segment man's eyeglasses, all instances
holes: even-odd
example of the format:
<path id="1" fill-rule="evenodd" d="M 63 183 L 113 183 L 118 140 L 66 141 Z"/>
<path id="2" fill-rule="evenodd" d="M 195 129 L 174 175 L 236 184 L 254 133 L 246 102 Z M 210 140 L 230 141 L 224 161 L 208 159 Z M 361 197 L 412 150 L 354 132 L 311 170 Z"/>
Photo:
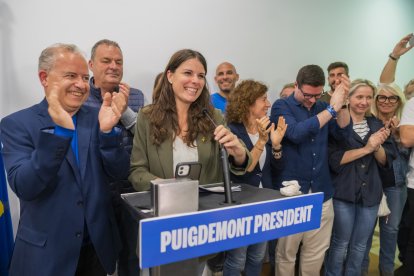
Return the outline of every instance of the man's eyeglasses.
<path id="1" fill-rule="evenodd" d="M 377 100 L 377 101 L 381 103 L 385 103 L 388 99 L 389 103 L 392 103 L 393 104 L 398 102 L 400 98 L 397 96 L 389 96 L 389 97 L 382 95 L 378 95 Z"/>
<path id="2" fill-rule="evenodd" d="M 312 98 L 318 99 L 322 97 L 323 92 L 318 94 L 312 94 L 304 93 L 300 87 L 299 89 L 305 99 L 310 100 Z"/>

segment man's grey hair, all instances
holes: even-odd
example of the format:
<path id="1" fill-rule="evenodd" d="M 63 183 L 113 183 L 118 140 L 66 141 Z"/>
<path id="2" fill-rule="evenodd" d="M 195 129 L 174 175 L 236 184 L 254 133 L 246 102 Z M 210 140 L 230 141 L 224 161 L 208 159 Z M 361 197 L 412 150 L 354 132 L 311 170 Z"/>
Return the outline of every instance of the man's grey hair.
<path id="1" fill-rule="evenodd" d="M 71 53 L 78 54 L 83 57 L 84 57 L 84 55 L 81 51 L 76 45 L 72 44 L 56 43 L 44 49 L 41 53 L 39 57 L 38 68 L 39 71 L 43 70 L 47 72 L 49 72 L 53 67 L 56 60 L 56 57 L 58 53 L 67 52 Z"/>
<path id="2" fill-rule="evenodd" d="M 95 56 L 97 48 L 101 45 L 113 46 L 119 49 L 122 55 L 122 51 L 118 43 L 114 41 L 107 39 L 102 39 L 95 43 L 93 47 L 92 46 L 91 55 L 91 60 L 93 60 Z"/>

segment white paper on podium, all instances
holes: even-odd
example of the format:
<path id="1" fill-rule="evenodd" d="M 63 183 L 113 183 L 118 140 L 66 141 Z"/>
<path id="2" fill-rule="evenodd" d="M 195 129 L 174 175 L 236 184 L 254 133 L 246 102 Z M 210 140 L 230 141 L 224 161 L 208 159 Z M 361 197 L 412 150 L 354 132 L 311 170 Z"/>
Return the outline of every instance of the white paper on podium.
<path id="1" fill-rule="evenodd" d="M 224 186 L 220 185 L 222 186 L 212 186 L 208 187 L 204 186 L 199 186 L 199 189 L 210 192 L 219 193 L 224 193 L 225 191 Z M 235 186 L 231 186 L 232 193 L 233 192 L 240 192 L 241 190 L 241 186 L 239 185 Z"/>

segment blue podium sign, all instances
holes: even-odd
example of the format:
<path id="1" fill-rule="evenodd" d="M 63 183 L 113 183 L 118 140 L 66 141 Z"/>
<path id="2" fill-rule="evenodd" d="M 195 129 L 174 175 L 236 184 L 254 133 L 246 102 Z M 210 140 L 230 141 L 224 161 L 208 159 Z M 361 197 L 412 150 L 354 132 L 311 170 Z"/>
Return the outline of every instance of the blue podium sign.
<path id="1" fill-rule="evenodd" d="M 206 255 L 282 237 L 319 228 L 321 218 L 323 198 L 323 193 L 310 194 L 254 203 L 239 205 L 204 211 L 174 215 L 175 216 L 158 217 L 140 220 L 139 242 L 140 248 L 140 265 L 142 269 Z"/>

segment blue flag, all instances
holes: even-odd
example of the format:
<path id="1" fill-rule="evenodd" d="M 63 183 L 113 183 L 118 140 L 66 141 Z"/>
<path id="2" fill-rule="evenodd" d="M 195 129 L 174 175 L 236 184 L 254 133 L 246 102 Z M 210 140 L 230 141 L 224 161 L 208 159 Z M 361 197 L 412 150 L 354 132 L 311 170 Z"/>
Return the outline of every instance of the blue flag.
<path id="1" fill-rule="evenodd" d="M 3 161 L 1 153 L 0 155 L 0 275 L 8 276 L 8 270 L 12 254 L 14 242 L 13 237 L 12 225 L 10 211 L 9 203 L 8 199 L 7 186 Z"/>

